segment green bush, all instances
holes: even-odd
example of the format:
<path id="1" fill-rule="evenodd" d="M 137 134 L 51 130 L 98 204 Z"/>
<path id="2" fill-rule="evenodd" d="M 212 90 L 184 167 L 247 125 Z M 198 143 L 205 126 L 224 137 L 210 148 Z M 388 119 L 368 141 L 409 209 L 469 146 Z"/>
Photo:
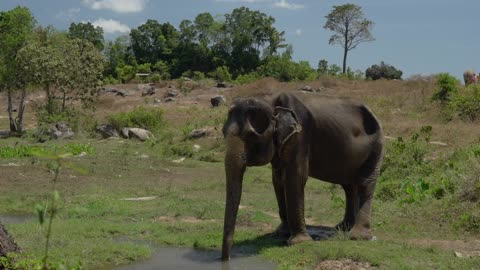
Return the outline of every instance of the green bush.
<path id="1" fill-rule="evenodd" d="M 383 61 L 379 64 L 381 65 L 376 65 L 376 64 L 366 69 L 365 74 L 366 78 L 373 80 L 384 79 L 401 79 L 403 72 L 390 65 L 383 62 Z"/>
<path id="2" fill-rule="evenodd" d="M 457 87 L 460 83 L 457 78 L 447 73 L 441 73 L 436 76 L 436 89 L 432 97 L 432 100 L 437 101 L 439 101 L 444 104 L 449 102 L 453 96 L 457 93 Z"/>
<path id="3" fill-rule="evenodd" d="M 480 114 L 480 87 L 476 85 L 471 85 L 461 92 L 451 95 L 449 95 L 448 100 L 450 100 L 449 107 L 453 113 L 463 120 L 473 121 L 479 118 Z"/>
<path id="4" fill-rule="evenodd" d="M 136 68 L 133 66 L 128 65 L 124 65 L 122 66 L 118 66 L 116 69 L 117 77 L 122 83 L 126 83 L 134 79 L 135 77 L 136 72 Z"/>
<path id="5" fill-rule="evenodd" d="M 205 74 L 202 72 L 198 71 L 194 71 L 193 74 L 192 79 L 196 81 L 199 81 L 205 79 Z"/>
<path id="6" fill-rule="evenodd" d="M 88 144 L 74 143 L 70 143 L 63 146 L 54 145 L 50 147 L 43 146 L 25 145 L 17 145 L 13 147 L 9 146 L 0 146 L 0 158 L 8 159 L 32 157 L 39 154 L 59 153 L 69 153 L 73 155 L 78 155 L 84 152 L 88 154 L 92 154 L 96 151 L 94 147 Z"/>
<path id="7" fill-rule="evenodd" d="M 215 69 L 215 71 L 210 72 L 209 71 L 208 76 L 217 80 L 218 81 L 223 81 L 228 82 L 232 81 L 232 76 L 229 71 L 227 66 L 220 66 Z"/>
<path id="8" fill-rule="evenodd" d="M 245 84 L 253 82 L 259 79 L 261 77 L 255 72 L 251 72 L 251 73 L 240 75 L 236 78 L 235 83 L 238 84 Z"/>
<path id="9" fill-rule="evenodd" d="M 133 127 L 146 129 L 153 132 L 157 132 L 161 130 L 165 125 L 163 118 L 163 112 L 161 109 L 155 108 L 148 109 L 142 106 L 134 108 L 134 110 L 130 112 L 123 112 L 116 114 L 111 114 L 107 116 L 107 122 L 111 125 L 118 130 L 127 127 Z"/>

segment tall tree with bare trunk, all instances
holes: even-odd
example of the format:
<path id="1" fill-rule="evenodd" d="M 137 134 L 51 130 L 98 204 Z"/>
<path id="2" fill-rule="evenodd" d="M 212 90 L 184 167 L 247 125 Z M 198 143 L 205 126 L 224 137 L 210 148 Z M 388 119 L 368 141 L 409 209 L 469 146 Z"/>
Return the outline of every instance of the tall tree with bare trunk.
<path id="1" fill-rule="evenodd" d="M 354 4 L 345 4 L 338 6 L 334 6 L 331 12 L 326 17 L 327 20 L 324 26 L 324 28 L 334 32 L 334 33 L 329 40 L 329 44 L 333 45 L 338 44 L 344 48 L 343 67 L 343 73 L 346 74 L 347 64 L 347 55 L 349 51 L 354 49 L 361 43 L 375 40 L 371 34 L 371 30 L 375 24 L 373 22 L 365 18 L 361 7 Z"/>

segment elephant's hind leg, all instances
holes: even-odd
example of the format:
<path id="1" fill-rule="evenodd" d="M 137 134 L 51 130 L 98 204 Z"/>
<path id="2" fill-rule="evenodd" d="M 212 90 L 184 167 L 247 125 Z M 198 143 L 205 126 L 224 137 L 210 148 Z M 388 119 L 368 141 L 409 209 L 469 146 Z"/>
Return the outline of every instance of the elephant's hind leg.
<path id="1" fill-rule="evenodd" d="M 358 186 L 359 204 L 359 208 L 358 212 L 355 217 L 355 223 L 351 231 L 351 238 L 354 239 L 365 240 L 369 240 L 373 238 L 371 231 L 371 210 L 373 199 L 376 182 L 377 178 L 379 174 L 379 169 L 375 169 L 373 173 L 367 179 L 362 179 L 362 182 Z"/>
<path id="2" fill-rule="evenodd" d="M 358 192 L 358 185 L 342 185 L 345 192 L 346 203 L 346 207 L 344 217 L 340 223 L 335 226 L 335 229 L 339 231 L 345 231 L 347 232 L 351 230 L 355 223 L 355 219 L 357 214 L 359 210 L 360 198 Z"/>

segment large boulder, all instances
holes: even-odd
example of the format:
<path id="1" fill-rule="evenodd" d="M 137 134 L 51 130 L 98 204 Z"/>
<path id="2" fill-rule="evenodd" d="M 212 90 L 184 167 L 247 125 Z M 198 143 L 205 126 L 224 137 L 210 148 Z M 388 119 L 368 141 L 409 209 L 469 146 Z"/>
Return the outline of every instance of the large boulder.
<path id="1" fill-rule="evenodd" d="M 153 134 L 149 131 L 144 129 L 138 128 L 129 128 L 128 131 L 128 138 L 135 139 L 137 139 L 141 141 L 145 141 L 149 139 L 154 138 Z"/>
<path id="2" fill-rule="evenodd" d="M 67 122 L 65 122 L 61 121 L 61 122 L 56 123 L 50 130 L 49 132 L 52 139 L 66 139 L 70 138 L 74 136 L 74 133 Z"/>
<path id="3" fill-rule="evenodd" d="M 150 86 L 146 87 L 142 90 L 142 94 L 140 95 L 145 96 L 149 96 L 154 95 L 156 91 L 154 85 L 148 85 Z"/>
<path id="4" fill-rule="evenodd" d="M 226 100 L 225 96 L 221 95 L 219 95 L 212 97 L 210 100 L 211 104 L 213 107 L 217 107 L 225 103 L 226 101 Z"/>
<path id="5" fill-rule="evenodd" d="M 112 137 L 119 137 L 119 133 L 118 132 L 112 125 L 108 124 L 102 124 L 97 126 L 96 127 L 96 132 L 98 132 L 104 139 Z"/>

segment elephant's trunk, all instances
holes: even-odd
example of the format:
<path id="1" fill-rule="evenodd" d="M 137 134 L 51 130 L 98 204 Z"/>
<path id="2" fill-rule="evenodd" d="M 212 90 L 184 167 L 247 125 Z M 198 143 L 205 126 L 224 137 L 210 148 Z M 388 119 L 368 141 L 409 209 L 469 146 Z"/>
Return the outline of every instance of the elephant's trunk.
<path id="1" fill-rule="evenodd" d="M 221 260 L 226 261 L 230 259 L 236 220 L 241 197 L 243 176 L 246 167 L 245 152 L 245 144 L 240 138 L 230 133 L 226 135 L 227 143 L 227 147 L 225 160 L 226 182 L 226 200 L 224 224 L 224 228 L 222 250 L 222 255 Z"/>

